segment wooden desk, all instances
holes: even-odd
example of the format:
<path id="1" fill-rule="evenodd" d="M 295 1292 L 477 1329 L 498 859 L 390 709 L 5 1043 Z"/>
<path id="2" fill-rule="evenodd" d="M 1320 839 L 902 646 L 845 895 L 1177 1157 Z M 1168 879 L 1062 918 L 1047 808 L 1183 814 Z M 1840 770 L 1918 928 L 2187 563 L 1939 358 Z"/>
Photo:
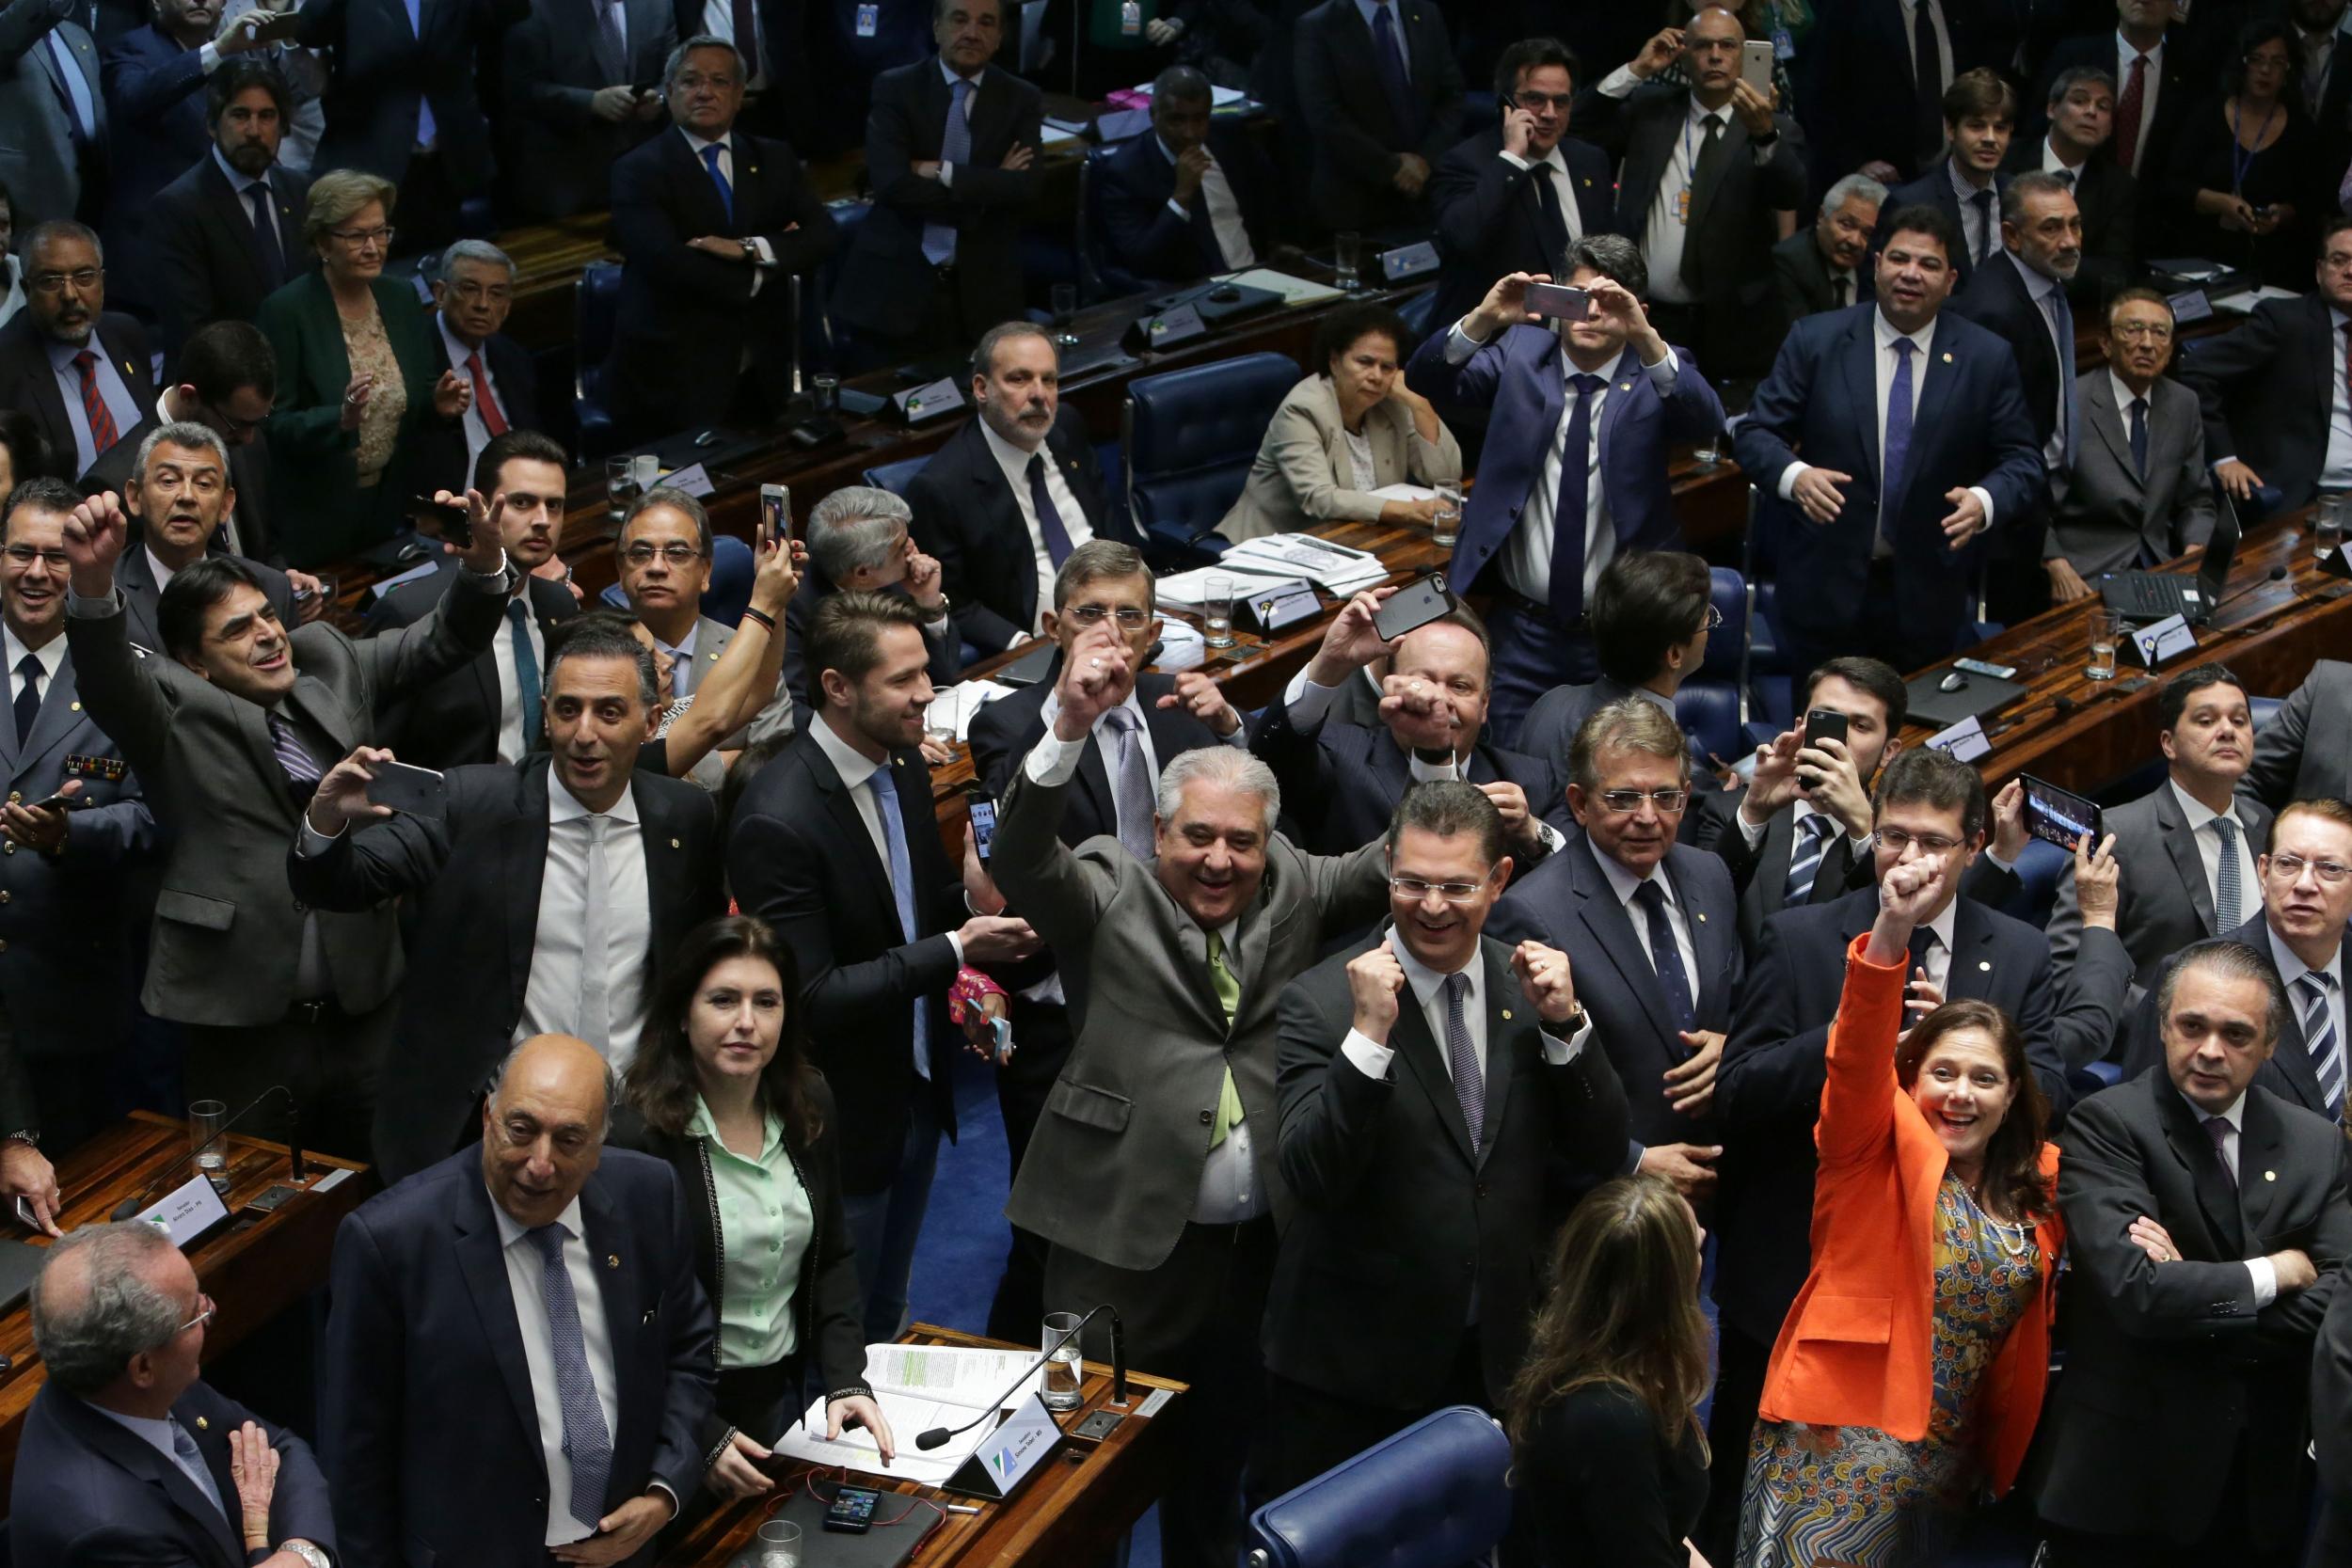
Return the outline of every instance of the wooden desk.
<path id="1" fill-rule="evenodd" d="M 306 1152 L 306 1192 L 267 1215 L 246 1214 L 241 1209 L 274 1184 L 289 1181 L 286 1147 L 232 1134 L 226 1139 L 230 1219 L 196 1243 L 189 1257 L 205 1291 L 217 1301 L 218 1313 L 206 1329 L 202 1359 L 213 1362 L 326 1280 L 328 1253 L 339 1222 L 375 1188 L 373 1180 L 355 1173 L 326 1193 L 312 1190 L 337 1169 L 364 1174 L 366 1167 Z M 57 1222 L 64 1231 L 108 1219 L 114 1207 L 168 1175 L 167 1189 L 194 1175 L 185 1123 L 140 1111 L 66 1156 L 56 1173 L 66 1202 Z M 12 1367 L 0 1380 L 0 1495 L 6 1495 L 25 1416 L 46 1378 L 30 1338 L 29 1308 L 22 1305 L 0 1319 L 0 1349 Z M 30 1236 L 32 1244 L 47 1245 L 46 1238 Z"/>
<path id="2" fill-rule="evenodd" d="M 1129 1371 L 1130 1416 L 1100 1445 L 1066 1439 L 1061 1452 L 1046 1459 L 1010 1499 L 1003 1504 L 946 1496 L 910 1481 L 888 1481 L 859 1475 L 853 1483 L 884 1489 L 883 1515 L 898 1508 L 887 1497 L 922 1496 L 978 1508 L 977 1514 L 948 1513 L 910 1560 L 921 1568 L 1009 1568 L 1021 1564 L 1056 1568 L 1104 1560 L 1123 1534 L 1164 1491 L 1173 1473 L 1175 1456 L 1162 1419 L 1131 1414 L 1153 1389 L 1169 1389 L 1181 1399 L 1185 1384 Z M 754 1499 L 714 1513 L 660 1560 L 661 1568 L 723 1568 L 747 1547 L 768 1504 Z M 1108 1405 L 1112 1386 L 1108 1367 L 1086 1361 L 1080 1408 L 1061 1418 L 1065 1432 L 1087 1414 Z M 906 1337 L 907 1343 L 1025 1349 L 918 1323 Z M 800 1488 L 816 1472 L 798 1465 L 786 1478 L 787 1485 Z M 911 1446 L 915 1433 L 896 1434 Z"/>
<path id="3" fill-rule="evenodd" d="M 2263 525 L 2246 536 L 2233 562 L 2224 600 L 2212 626 L 2199 629 L 2199 647 L 2152 673 L 2123 664 L 2113 680 L 2093 683 L 2085 676 L 2089 625 L 2101 601 L 2096 595 L 2022 623 L 1971 653 L 1990 662 L 2017 666 L 2026 694 L 1983 720 L 1994 750 L 1979 764 L 1989 789 L 2025 771 L 2078 793 L 2091 794 L 2158 755 L 2158 690 L 2170 674 L 2202 661 L 2226 662 L 2253 692 L 2284 694 L 2304 679 L 2314 658 L 2352 647 L 2352 582 L 2323 573 L 2312 557 L 2308 511 Z M 1932 731 L 1915 722 L 1902 731 L 1905 745 L 1920 745 Z M 2193 574 L 2203 553 L 2201 548 L 2167 569 Z"/>

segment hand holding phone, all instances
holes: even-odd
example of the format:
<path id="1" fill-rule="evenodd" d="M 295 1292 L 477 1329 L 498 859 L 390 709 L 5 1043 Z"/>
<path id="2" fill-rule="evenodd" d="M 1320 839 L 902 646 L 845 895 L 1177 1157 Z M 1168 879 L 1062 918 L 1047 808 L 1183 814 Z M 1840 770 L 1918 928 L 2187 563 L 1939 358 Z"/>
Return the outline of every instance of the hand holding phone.
<path id="1" fill-rule="evenodd" d="M 1525 285 L 1524 305 L 1529 314 L 1557 321 L 1581 321 L 1592 314 L 1591 299 L 1587 291 L 1580 287 L 1532 281 Z"/>
<path id="2" fill-rule="evenodd" d="M 464 501 L 445 502 L 420 495 L 411 498 L 408 510 L 411 521 L 427 536 L 465 548 L 471 547 L 472 534 L 469 509 Z"/>

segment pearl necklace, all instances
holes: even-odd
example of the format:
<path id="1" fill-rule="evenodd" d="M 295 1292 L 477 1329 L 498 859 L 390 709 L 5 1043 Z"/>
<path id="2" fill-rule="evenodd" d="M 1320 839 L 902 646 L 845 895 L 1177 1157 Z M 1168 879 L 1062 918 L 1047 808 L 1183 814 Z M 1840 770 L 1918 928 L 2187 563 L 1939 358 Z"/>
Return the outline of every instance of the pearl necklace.
<path id="1" fill-rule="evenodd" d="M 1959 1184 L 1968 1207 L 1994 1233 L 1996 1243 L 2006 1255 L 2012 1259 L 2022 1258 L 2029 1243 L 2029 1227 L 2026 1221 L 2006 1222 L 1994 1217 L 1979 1204 L 1970 1184 L 1963 1179 Z M 2016 1242 L 2010 1244 L 2013 1234 Z"/>

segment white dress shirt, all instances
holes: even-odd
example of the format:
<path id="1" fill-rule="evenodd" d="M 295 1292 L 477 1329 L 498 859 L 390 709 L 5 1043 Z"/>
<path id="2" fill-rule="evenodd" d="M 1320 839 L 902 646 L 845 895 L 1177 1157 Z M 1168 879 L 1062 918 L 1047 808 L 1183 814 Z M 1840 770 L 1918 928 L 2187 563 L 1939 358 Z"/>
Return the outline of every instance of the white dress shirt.
<path id="1" fill-rule="evenodd" d="M 1572 178 L 1560 149 L 1556 145 L 1542 157 L 1532 161 L 1506 149 L 1498 153 L 1502 160 L 1518 167 L 1530 170 L 1534 179 L 1549 182 L 1556 193 L 1567 237 L 1571 245 L 1583 238 L 1581 213 L 1574 192 Z"/>
<path id="2" fill-rule="evenodd" d="M 2329 313 L 2331 339 L 2329 359 L 2330 395 L 2328 431 L 2318 487 L 2321 491 L 2331 492 L 2352 489 L 2352 400 L 2348 400 L 2346 360 L 2348 341 L 2345 329 L 2349 318 L 2344 309 L 2331 307 Z"/>
<path id="3" fill-rule="evenodd" d="M 571 1515 L 571 1465 L 564 1449 L 563 1417 L 546 1295 L 546 1267 L 538 1244 L 526 1239 L 529 1231 L 493 1200 L 502 1256 L 523 1346 L 548 1486 L 545 1544 L 554 1546 L 588 1538 L 595 1530 Z M 618 1403 L 611 1335 L 600 1288 L 586 1246 L 580 1203 L 577 1196 L 554 1222 L 563 1231 L 562 1258 L 570 1279 L 585 1354 L 612 1448 L 618 1451 Z"/>
<path id="4" fill-rule="evenodd" d="M 1042 614 L 1053 607 L 1057 571 L 1039 525 L 1028 478 L 1030 457 L 1041 454 L 1046 492 L 1061 522 L 1073 549 L 1093 539 L 1089 520 L 1069 485 L 1050 444 L 1041 441 L 1035 453 L 1025 451 L 997 434 L 984 420 L 975 420 L 986 444 L 1003 472 L 1028 537 L 1038 585 L 1037 596 L 1038 619 L 1027 630 L 1041 634 Z"/>
<path id="5" fill-rule="evenodd" d="M 1209 166 L 1201 178 L 1200 192 L 1214 233 L 1228 267 L 1235 270 L 1255 265 L 1257 260 L 1243 219 L 1240 205 L 1225 172 L 1204 142 L 1200 149 L 1209 158 Z M 1181 219 L 1189 224 L 1192 211 L 1171 195 L 1167 206 Z M 1155 135 L 1152 143 L 1172 166 L 1177 159 L 1164 139 Z"/>
<path id="6" fill-rule="evenodd" d="M 23 263 L 12 257 L 0 256 L 0 277 L 5 277 L 5 287 L 0 287 L 0 327 L 4 325 L 26 305 Z"/>
<path id="7" fill-rule="evenodd" d="M 1953 950 L 1958 897 L 1954 895 L 1926 926 L 1935 938 L 1918 965 L 1910 967 L 1924 968 L 1928 980 L 1950 1000 L 1949 982 Z M 1883 902 L 1883 884 L 1878 889 Z M 1907 985 L 1910 977 L 1907 968 L 1906 979 Z"/>
<path id="8" fill-rule="evenodd" d="M 1662 862 L 1640 878 L 1595 847 L 1594 858 L 1620 903 L 1646 959 L 1657 969 L 1657 957 L 1651 943 L 1646 911 L 1635 906 L 1635 896 L 1644 882 L 1656 882 L 1664 895 L 1666 919 L 1674 939 L 1694 1012 L 1698 1004 L 1698 968 L 1689 915 L 1677 898 L 1674 882 L 1664 872 Z"/>
<path id="9" fill-rule="evenodd" d="M 770 84 L 764 73 L 764 25 L 756 3 L 751 8 L 754 38 L 748 40 L 735 38 L 733 5 L 730 0 L 704 0 L 701 9 L 701 24 L 696 32 L 703 35 L 718 37 L 733 43 L 744 58 L 751 76 L 744 85 L 747 92 L 763 91 Z"/>
<path id="10" fill-rule="evenodd" d="M 582 982 L 593 964 L 607 977 L 608 1058 L 616 1069 L 632 1060 L 644 1022 L 647 958 L 652 946 L 649 889 L 643 832 L 633 793 L 625 791 L 606 816 L 603 953 L 583 952 L 590 811 L 569 793 L 550 768 L 548 778 L 548 839 L 523 1011 L 510 1040 L 514 1044 L 545 1033 L 579 1034 Z"/>
<path id="11" fill-rule="evenodd" d="M 749 293 L 755 296 L 765 285 L 778 261 L 767 236 L 744 236 L 754 247 L 755 258 Z M 721 150 L 719 161 L 720 168 L 732 191 L 739 186 L 732 149 L 732 130 L 714 139 Z M 680 126 L 679 133 L 687 141 L 696 162 L 702 165 L 706 149 L 713 144 L 713 139 L 701 137 Z M 748 366 L 751 351 L 747 341 L 741 362 Z M 720 4 L 722 0 L 711 0 L 711 4 Z"/>
<path id="12" fill-rule="evenodd" d="M 2004 249 L 2001 253 L 2017 271 L 2042 322 L 2063 379 L 2063 369 L 2073 346 L 2061 341 L 2050 298 L 2058 293 L 2060 284 L 2025 262 L 2019 253 Z M 2063 466 L 2067 441 L 2068 386 L 2058 387 L 2053 433 L 2043 450 L 2046 471 L 2055 472 Z"/>
<path id="13" fill-rule="evenodd" d="M 537 737 L 524 736 L 520 680 L 516 661 L 512 620 L 502 620 L 491 644 L 500 703 L 496 760 L 506 765 L 518 762 L 532 750 Z M 525 578 L 510 602 L 524 607 L 523 626 L 543 682 L 547 667 L 546 639 L 528 591 L 529 578 Z"/>
<path id="14" fill-rule="evenodd" d="M 1955 59 L 1943 0 L 1899 0 L 1906 75 L 1911 75 L 1917 89 L 1916 55 L 1912 41 L 1915 37 L 1917 8 L 1923 4 L 1928 6 L 1931 29 L 1937 42 L 1941 65 L 1941 80 L 1933 86 L 1937 96 L 1949 87 L 1954 76 Z"/>
<path id="15" fill-rule="evenodd" d="M 1688 216 L 1681 197 L 1694 181 L 1696 164 L 1706 146 L 1708 119 L 1721 123 L 1721 135 L 1729 135 L 1735 120 L 1728 103 L 1709 111 L 1692 96 L 1688 97 L 1686 120 L 1674 140 L 1645 225 L 1641 246 L 1648 270 L 1651 300 L 1688 304 L 1692 298 L 1680 277 L 1682 250 L 1688 232 Z M 1603 96 L 1622 100 L 1643 83 L 1629 66 L 1619 66 L 1601 81 L 1598 90 Z M 1774 144 L 1750 142 L 1751 161 L 1759 167 L 1769 163 L 1775 150 Z M 1573 198 L 1563 202 L 1565 212 L 1574 212 Z"/>
<path id="16" fill-rule="evenodd" d="M 437 310 L 433 316 L 449 362 L 459 381 L 471 389 L 474 385 L 470 361 L 480 351 L 469 346 L 452 332 L 447 314 Z M 482 412 L 479 397 L 470 399 L 461 421 L 467 444 L 466 474 L 470 478 L 479 456 L 491 438 Z M 482 381 L 512 426 L 512 417 L 486 354 L 481 354 Z"/>
<path id="17" fill-rule="evenodd" d="M 2150 448 L 2149 462 L 2153 465 L 2157 461 L 2153 446 L 2153 427 L 2155 387 L 2153 383 L 2146 393 L 2136 392 L 2117 375 L 2111 364 L 2106 371 L 2119 422 L 2128 450 L 2131 426 L 2131 405 L 2136 401 L 2145 401 L 2148 406 L 2141 413 L 2150 434 Z"/>
<path id="18" fill-rule="evenodd" d="M 2213 826 L 2218 815 L 2180 786 L 2177 781 L 2169 780 L 2167 785 L 2172 792 L 2191 832 L 2199 855 L 2209 899 L 2218 914 L 2218 882 L 2221 861 L 2221 833 Z M 2258 911 L 2262 903 L 2262 891 L 2255 868 L 2253 846 L 2243 817 L 2233 804 L 2228 815 L 2237 828 L 2236 837 L 2240 896 L 2239 920 L 2244 921 Z"/>
<path id="19" fill-rule="evenodd" d="M 24 658 L 30 653 L 36 659 L 41 672 L 39 689 L 40 697 L 45 700 L 67 656 L 68 644 L 64 636 L 55 634 L 40 650 L 31 649 L 22 641 L 12 629 L 0 626 L 0 653 L 5 656 L 8 695 L 11 705 L 24 690 L 24 679 L 18 672 Z"/>
<path id="20" fill-rule="evenodd" d="M 1801 830 L 1805 817 L 1827 815 L 1801 797 L 1792 807 L 1792 849 L 1806 843 L 1808 832 Z M 1764 824 L 1751 824 L 1741 812 L 1734 811 L 1734 819 L 1747 846 L 1752 849 L 1760 844 L 1769 827 L 1769 821 Z M 1849 834 L 1852 857 L 1857 860 L 1871 854 L 1871 834 L 1866 832 Z"/>
<path id="21" fill-rule="evenodd" d="M 1947 182 L 1954 194 L 1959 208 L 1964 248 L 1971 264 L 1989 261 L 1993 253 L 2000 247 L 2000 204 L 1996 181 L 1980 187 L 1968 182 L 1957 155 L 1947 158 L 1945 166 Z M 1981 209 L 1975 198 L 1990 192 L 1994 199 Z"/>
<path id="22" fill-rule="evenodd" d="M 73 435 L 75 473 L 86 472 L 98 457 L 81 388 L 81 368 L 73 361 L 85 350 L 96 356 L 91 373 L 101 399 L 116 427 L 118 440 L 129 435 L 140 421 L 142 414 L 94 322 L 86 342 L 77 345 L 44 336 L 40 339 L 52 366 L 56 386 Z"/>
<path id="23" fill-rule="evenodd" d="M 2158 99 L 2162 84 L 2165 43 L 2161 39 L 2144 53 L 2146 64 L 2143 69 L 2141 110 L 2130 170 L 2137 178 L 2142 174 L 2151 131 L 2156 120 Z M 2115 76 L 2116 99 L 2119 109 L 2129 86 L 2133 62 L 2143 54 L 2119 31 L 2114 36 L 2116 50 Z M 2186 8 L 2176 5 L 2176 10 L 2185 21 Z"/>
<path id="24" fill-rule="evenodd" d="M 836 734 L 830 722 L 820 715 L 810 724 L 810 734 L 842 781 L 867 833 L 871 847 L 887 879 L 891 862 L 877 799 L 869 782 L 882 765 L 869 759 Z M 945 932 L 954 949 L 958 965 L 962 963 L 961 938 L 957 931 Z M 916 933 L 904 933 L 909 943 L 921 940 Z M 928 798 L 929 779 L 921 779 L 921 786 Z M 918 1058 L 927 1059 L 919 1045 Z M 898 783 L 898 787 L 912 787 L 906 783 Z"/>
<path id="25" fill-rule="evenodd" d="M 2332 1028 L 2331 1060 L 2336 1064 L 2334 1078 L 2339 1085 L 2345 1082 L 2347 1038 L 2344 954 L 2341 941 L 2337 950 L 2321 968 L 2321 972 L 2332 975 L 2337 983 L 2326 989 L 2326 1005 Z M 2266 923 L 2265 933 L 2290 1007 L 2298 1021 L 2302 1018 L 2307 994 L 2296 989 L 2296 981 L 2312 971 Z M 2303 1048 L 2308 1052 L 2308 1035 Z"/>
<path id="26" fill-rule="evenodd" d="M 2218 1114 L 2230 1129 L 2218 1144 L 2219 1153 L 2235 1184 L 2240 1165 L 2240 1148 L 2246 1098 L 2242 1095 L 2227 1108 Z M 2266 1255 L 2244 1260 L 2252 1282 L 2257 1310 L 2266 1307 L 2276 1300 L 2278 1291 L 2275 1268 Z M 2191 1102 L 2189 1109 L 2199 1121 L 2201 1135 L 2208 1114 Z"/>

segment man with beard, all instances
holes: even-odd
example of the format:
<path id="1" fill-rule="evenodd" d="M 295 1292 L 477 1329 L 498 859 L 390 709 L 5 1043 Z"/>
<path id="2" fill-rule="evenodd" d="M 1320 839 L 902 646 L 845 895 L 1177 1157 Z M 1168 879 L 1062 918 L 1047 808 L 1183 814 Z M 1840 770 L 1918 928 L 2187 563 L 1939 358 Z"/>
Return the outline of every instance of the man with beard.
<path id="1" fill-rule="evenodd" d="M 1840 179 L 1824 196 L 1812 227 L 1780 241 L 1772 249 L 1776 287 L 1784 314 L 1789 325 L 1803 317 L 1850 306 L 1862 297 L 1863 266 L 1887 187 L 1859 172 Z"/>
<path id="2" fill-rule="evenodd" d="M 106 312 L 105 263 L 98 235 L 81 223 L 61 219 L 40 224 L 27 236 L 23 249 L 29 307 L 0 330 L 0 404 L 31 414 L 53 451 L 71 460 L 74 475 L 83 473 L 141 420 L 156 400 L 145 329 L 128 315 Z"/>
<path id="3" fill-rule="evenodd" d="M 300 238 L 308 206 L 307 184 L 278 163 L 281 142 L 294 107 L 286 79 L 269 63 L 240 60 L 214 74 L 208 86 L 207 106 L 212 142 L 209 151 L 156 194 L 147 213 L 143 290 L 159 315 L 165 355 L 175 359 L 189 334 L 216 319 L 252 320 L 262 300 L 307 262 Z"/>
<path id="4" fill-rule="evenodd" d="M 215 545 L 219 522 L 235 504 L 236 494 L 224 442 L 205 425 L 178 421 L 155 428 L 142 438 L 122 495 L 124 509 L 140 526 L 116 574 L 134 641 L 153 652 L 165 646 L 158 613 L 161 594 L 178 573 L 212 555 L 230 555 Z M 247 561 L 257 584 L 283 626 L 297 624 L 296 603 L 290 575 L 262 562 Z M 319 603 L 315 579 L 304 577 L 314 590 L 303 606 L 311 619 Z"/>

